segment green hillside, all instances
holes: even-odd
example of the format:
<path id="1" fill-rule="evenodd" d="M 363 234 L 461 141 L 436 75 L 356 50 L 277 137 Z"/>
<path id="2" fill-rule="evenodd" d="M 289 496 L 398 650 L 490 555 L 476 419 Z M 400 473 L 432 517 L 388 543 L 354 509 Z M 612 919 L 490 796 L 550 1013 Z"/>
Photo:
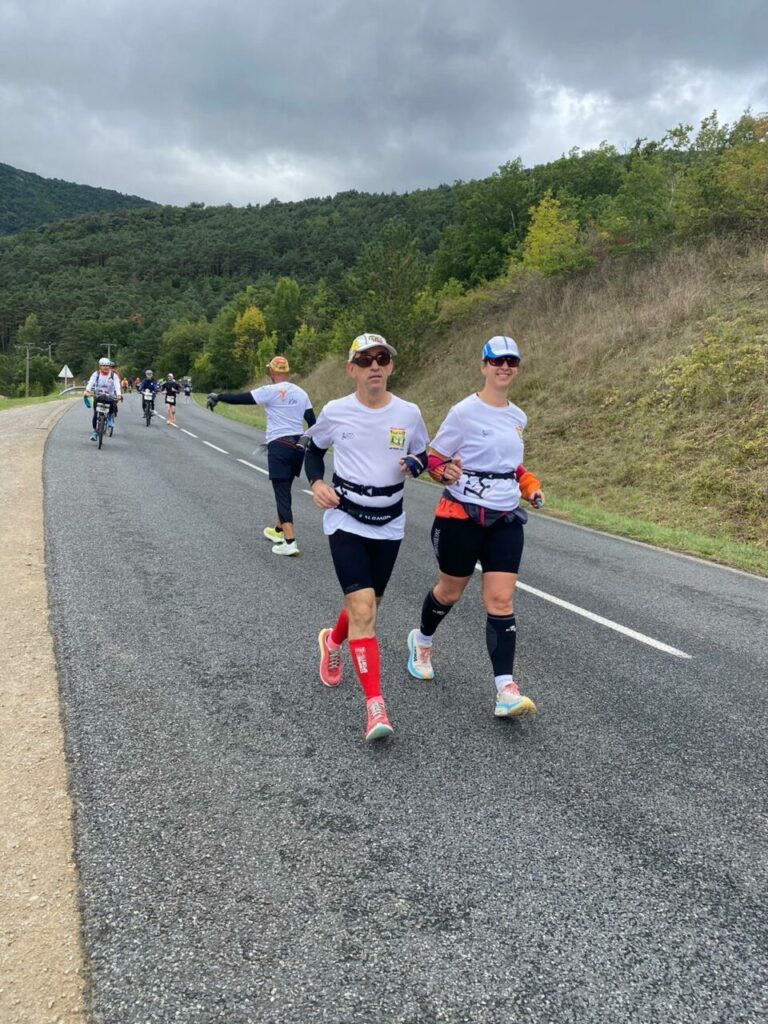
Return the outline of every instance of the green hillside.
<path id="1" fill-rule="evenodd" d="M 115 191 L 67 182 L 59 179 L 50 179 L 0 163 L 0 235 L 14 233 L 54 221 L 88 213 L 93 213 L 156 205 L 137 196 L 127 196 Z"/>
<path id="2" fill-rule="evenodd" d="M 543 479 L 549 511 L 577 522 L 722 561 L 768 576 L 768 263 L 764 244 L 733 241 L 679 248 L 639 265 L 616 262 L 568 280 L 531 277 L 499 280 L 458 301 L 446 301 L 416 368 L 393 376 L 393 390 L 419 404 L 433 432 L 449 407 L 480 385 L 479 352 L 485 340 L 500 332 L 516 337 L 524 356 L 512 399 L 527 412 L 526 464 Z M 349 388 L 341 359 L 325 361 L 302 381 L 317 408 Z"/>
<path id="3" fill-rule="evenodd" d="M 551 509 L 650 540 L 650 528 L 666 530 L 664 542 L 746 566 L 764 566 L 766 548 L 767 287 L 765 247 L 768 236 L 768 116 L 746 113 L 733 125 L 720 124 L 715 112 L 698 126 L 679 125 L 657 141 L 640 140 L 625 153 L 607 144 L 531 168 L 512 160 L 487 178 L 397 196 L 356 193 L 245 208 L 159 207 L 85 215 L 0 238 L 0 393 L 17 396 L 25 390 L 20 345 L 31 346 L 31 393 L 45 395 L 63 361 L 80 375 L 107 349 L 127 375 L 153 368 L 193 377 L 197 391 L 242 388 L 275 352 L 286 353 L 318 403 L 340 386 L 337 360 L 362 330 L 380 331 L 398 347 L 399 389 L 420 400 L 433 428 L 449 404 L 473 386 L 478 347 L 487 335 L 508 331 L 527 349 L 517 397 L 531 417 L 530 458 L 548 482 Z M 725 544 L 749 544 L 758 555 L 725 553 Z M 694 542 L 681 529 L 706 536 Z M 40 353 L 50 345 L 55 363 Z"/>

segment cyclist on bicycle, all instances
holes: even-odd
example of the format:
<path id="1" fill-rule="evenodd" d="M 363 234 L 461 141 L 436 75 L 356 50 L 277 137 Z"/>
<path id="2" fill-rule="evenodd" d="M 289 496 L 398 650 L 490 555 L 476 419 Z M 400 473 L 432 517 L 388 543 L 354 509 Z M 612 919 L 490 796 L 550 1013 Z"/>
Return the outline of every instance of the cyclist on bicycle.
<path id="1" fill-rule="evenodd" d="M 145 376 L 138 386 L 137 390 L 140 394 L 142 398 L 142 416 L 143 414 L 145 401 L 151 403 L 152 415 L 154 415 L 154 398 L 159 389 L 157 383 L 154 379 L 153 369 L 146 369 Z"/>
<path id="2" fill-rule="evenodd" d="M 90 440 L 94 441 L 98 440 L 97 430 L 97 418 L 96 401 L 101 400 L 110 402 L 110 416 L 113 421 L 117 413 L 117 403 L 122 400 L 122 394 L 119 375 L 114 371 L 112 361 L 103 356 L 99 361 L 98 369 L 93 372 L 86 386 L 83 401 L 87 408 L 91 407 L 90 399 L 96 397 L 93 405 L 92 428 Z"/>

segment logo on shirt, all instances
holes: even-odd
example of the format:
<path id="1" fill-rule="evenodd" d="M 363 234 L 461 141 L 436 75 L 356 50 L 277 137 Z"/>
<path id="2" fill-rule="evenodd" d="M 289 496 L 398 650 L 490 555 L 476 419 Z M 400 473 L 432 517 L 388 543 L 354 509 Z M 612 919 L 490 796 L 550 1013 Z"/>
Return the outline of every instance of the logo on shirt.
<path id="1" fill-rule="evenodd" d="M 405 450 L 406 430 L 403 428 L 395 428 L 391 427 L 389 430 L 389 449 Z"/>
<path id="2" fill-rule="evenodd" d="M 343 431 L 341 435 L 342 440 L 354 439 L 356 434 L 352 431 Z"/>
<path id="3" fill-rule="evenodd" d="M 490 436 L 491 432 L 490 430 L 482 429 L 481 432 L 481 436 L 484 437 Z"/>

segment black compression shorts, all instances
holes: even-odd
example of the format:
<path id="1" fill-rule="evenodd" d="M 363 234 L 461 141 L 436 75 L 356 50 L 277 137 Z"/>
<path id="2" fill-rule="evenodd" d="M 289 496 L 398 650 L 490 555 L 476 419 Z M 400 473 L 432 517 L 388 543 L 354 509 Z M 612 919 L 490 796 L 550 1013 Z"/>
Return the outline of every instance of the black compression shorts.
<path id="1" fill-rule="evenodd" d="M 382 596 L 393 571 L 401 542 L 400 540 L 372 539 L 340 530 L 329 536 L 330 549 L 335 570 L 344 595 L 365 589 L 373 589 L 377 597 Z"/>
<path id="2" fill-rule="evenodd" d="M 469 520 L 464 520 L 435 517 L 431 533 L 433 546 L 441 572 L 453 577 L 464 578 L 471 576 L 477 563 L 481 564 L 483 572 L 495 572 L 518 573 L 524 545 L 524 533 L 522 523 L 516 519 L 509 523 L 500 520 L 490 527 L 482 526 Z"/>

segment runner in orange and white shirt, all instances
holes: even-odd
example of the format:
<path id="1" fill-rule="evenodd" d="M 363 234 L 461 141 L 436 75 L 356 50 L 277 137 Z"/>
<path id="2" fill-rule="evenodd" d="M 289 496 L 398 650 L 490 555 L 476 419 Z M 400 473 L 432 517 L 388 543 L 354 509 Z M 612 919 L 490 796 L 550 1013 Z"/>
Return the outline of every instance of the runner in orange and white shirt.
<path id="1" fill-rule="evenodd" d="M 479 561 L 482 571 L 482 595 L 486 613 L 486 642 L 496 685 L 496 717 L 520 717 L 537 713 L 533 700 L 521 694 L 513 675 L 517 629 L 513 600 L 523 548 L 523 527 L 528 515 L 520 506 L 521 497 L 540 508 L 544 500 L 539 480 L 523 466 L 523 432 L 528 421 L 524 412 L 508 400 L 508 392 L 517 375 L 521 356 L 513 338 L 495 335 L 483 347 L 481 369 L 484 380 L 483 388 L 451 408 L 433 440 L 427 464 L 432 477 L 447 485 L 435 513 L 431 537 L 439 566 L 438 580 L 423 602 L 420 627 L 410 631 L 408 670 L 416 679 L 434 678 L 431 660 L 433 637 L 441 622 L 461 597 Z"/>

